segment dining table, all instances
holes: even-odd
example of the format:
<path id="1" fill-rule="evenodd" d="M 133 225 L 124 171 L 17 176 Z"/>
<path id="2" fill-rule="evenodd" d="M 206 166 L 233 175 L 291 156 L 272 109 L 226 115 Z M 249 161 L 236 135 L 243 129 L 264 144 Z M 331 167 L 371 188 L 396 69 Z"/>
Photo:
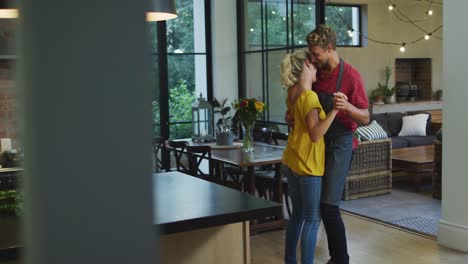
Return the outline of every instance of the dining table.
<path id="1" fill-rule="evenodd" d="M 273 201 L 283 204 L 283 185 L 281 169 L 282 156 L 285 148 L 284 146 L 278 146 L 260 142 L 254 142 L 254 152 L 244 152 L 242 149 L 242 142 L 234 142 L 234 146 L 217 146 L 215 142 L 195 142 L 190 139 L 183 139 L 190 145 L 207 145 L 211 146 L 211 157 L 213 161 L 219 162 L 236 166 L 241 167 L 245 178 L 246 190 L 249 194 L 254 195 L 256 191 L 255 180 L 255 166 L 270 165 L 274 166 L 275 176 L 274 175 L 275 180 L 273 196 Z M 281 215 L 275 216 L 275 220 L 262 223 L 255 223 L 251 225 L 251 232 L 260 232 L 282 228 L 286 227 L 287 221 L 284 217 L 283 213 L 279 214 Z"/>

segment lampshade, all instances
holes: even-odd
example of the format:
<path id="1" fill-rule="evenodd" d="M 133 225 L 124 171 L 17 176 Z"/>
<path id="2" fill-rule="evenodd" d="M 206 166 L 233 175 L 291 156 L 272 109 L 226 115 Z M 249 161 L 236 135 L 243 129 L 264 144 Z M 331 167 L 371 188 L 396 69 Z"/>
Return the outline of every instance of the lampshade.
<path id="1" fill-rule="evenodd" d="M 18 10 L 13 7 L 13 1 L 4 0 L 0 0 L 0 19 L 18 18 Z"/>
<path id="2" fill-rule="evenodd" d="M 152 0 L 152 8 L 150 12 L 147 12 L 146 19 L 148 21 L 159 21 L 172 19 L 177 17 L 176 10 L 175 0 Z"/>

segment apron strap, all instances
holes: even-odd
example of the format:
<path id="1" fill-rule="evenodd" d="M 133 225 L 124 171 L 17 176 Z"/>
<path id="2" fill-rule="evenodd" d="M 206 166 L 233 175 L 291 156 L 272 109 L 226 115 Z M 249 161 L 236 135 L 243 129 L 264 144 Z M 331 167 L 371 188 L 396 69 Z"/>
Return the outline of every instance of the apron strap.
<path id="1" fill-rule="evenodd" d="M 343 59 L 340 58 L 339 70 L 339 74 L 338 79 L 336 85 L 336 92 L 339 92 L 341 88 L 341 84 L 343 75 L 344 67 L 344 63 Z"/>

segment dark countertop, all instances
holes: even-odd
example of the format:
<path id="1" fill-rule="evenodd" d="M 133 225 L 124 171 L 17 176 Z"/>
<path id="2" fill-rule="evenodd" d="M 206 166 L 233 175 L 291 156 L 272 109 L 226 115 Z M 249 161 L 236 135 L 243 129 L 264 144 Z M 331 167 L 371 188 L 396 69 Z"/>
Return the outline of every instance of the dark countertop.
<path id="1" fill-rule="evenodd" d="M 252 220 L 258 218 L 282 214 L 282 209 L 280 204 L 262 199 L 242 192 L 196 178 L 192 176 L 178 172 L 166 172 L 162 173 L 154 174 L 154 204 L 156 208 L 155 212 L 154 223 L 161 234 L 167 234 L 188 231 L 203 228 Z"/>

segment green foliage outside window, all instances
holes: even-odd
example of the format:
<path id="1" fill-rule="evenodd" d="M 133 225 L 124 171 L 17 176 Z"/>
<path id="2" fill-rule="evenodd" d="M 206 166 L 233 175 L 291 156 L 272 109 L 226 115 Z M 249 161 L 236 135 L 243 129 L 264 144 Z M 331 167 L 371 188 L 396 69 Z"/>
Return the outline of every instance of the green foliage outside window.
<path id="1" fill-rule="evenodd" d="M 359 43 L 353 43 L 353 37 L 350 36 L 348 32 L 353 25 L 353 9 L 358 7 L 345 6 L 341 6 L 327 5 L 326 8 L 326 24 L 330 26 L 337 34 L 337 46 L 344 46 L 359 45 Z M 354 35 L 359 30 L 359 28 L 354 29 Z"/>
<path id="2" fill-rule="evenodd" d="M 169 94 L 170 138 L 173 139 L 191 137 L 192 128 L 191 123 L 192 118 L 191 113 L 191 107 L 196 98 L 194 94 L 196 89 L 195 74 L 195 56 L 206 58 L 206 50 L 204 46 L 196 47 L 194 41 L 195 37 L 194 18 L 194 5 L 203 5 L 203 2 L 191 0 L 176 0 L 176 4 L 178 16 L 176 19 L 166 21 L 168 82 Z M 153 69 L 154 75 L 153 82 L 155 86 L 155 99 L 152 103 L 154 131 L 154 135 L 160 135 L 161 122 L 165 122 L 167 120 L 160 120 L 159 90 L 158 83 L 159 59 L 157 53 L 157 45 L 156 23 L 150 25 L 151 40 L 153 56 Z M 197 71 L 203 72 L 207 70 L 198 65 Z"/>
<path id="3" fill-rule="evenodd" d="M 262 45 L 262 36 L 261 27 L 263 18 L 264 33 L 263 40 L 265 46 L 286 46 L 287 42 L 286 29 L 287 24 L 286 15 L 286 1 L 281 1 L 274 4 L 270 2 L 264 3 L 263 7 L 267 14 L 266 19 L 261 13 L 261 2 L 253 1 L 255 2 L 248 2 L 247 19 L 248 28 L 246 33 L 249 45 L 258 46 Z M 340 46 L 359 45 L 359 43 L 353 43 L 353 39 L 348 32 L 353 25 L 353 20 L 360 19 L 353 16 L 353 10 L 359 7 L 349 6 L 326 5 L 326 23 L 331 26 L 337 34 L 337 44 Z M 294 33 L 294 45 L 306 45 L 306 35 L 315 28 L 315 3 L 307 4 L 295 4 L 293 10 L 293 18 L 289 17 L 289 24 L 293 23 Z M 354 35 L 360 28 L 354 28 Z"/>
<path id="4" fill-rule="evenodd" d="M 169 107 L 171 115 L 170 119 L 170 123 L 189 121 L 193 120 L 191 115 L 192 111 L 192 105 L 196 98 L 193 92 L 189 91 L 185 81 L 179 80 L 178 85 L 170 90 L 169 101 Z M 192 128 L 191 123 L 177 124 L 171 124 L 170 129 L 170 138 L 173 139 L 183 138 L 187 138 L 191 137 Z M 160 108 L 158 101 L 152 101 L 153 117 L 153 124 L 155 124 L 155 129 L 154 134 L 158 136 L 159 132 Z"/>
<path id="5" fill-rule="evenodd" d="M 286 46 L 287 42 L 287 38 L 286 34 L 287 30 L 286 6 L 286 1 L 273 4 L 272 3 L 264 4 L 264 7 L 267 11 L 267 20 L 264 19 L 264 26 L 267 32 L 263 32 L 268 37 L 264 39 L 264 45 L 269 46 Z M 293 12 L 294 26 L 294 45 L 305 45 L 305 39 L 307 35 L 315 26 L 315 6 L 312 4 L 305 5 L 303 4 L 296 5 Z M 262 23 L 261 4 L 260 2 L 248 2 L 248 43 L 251 45 L 261 45 L 262 41 L 261 27 Z"/>

